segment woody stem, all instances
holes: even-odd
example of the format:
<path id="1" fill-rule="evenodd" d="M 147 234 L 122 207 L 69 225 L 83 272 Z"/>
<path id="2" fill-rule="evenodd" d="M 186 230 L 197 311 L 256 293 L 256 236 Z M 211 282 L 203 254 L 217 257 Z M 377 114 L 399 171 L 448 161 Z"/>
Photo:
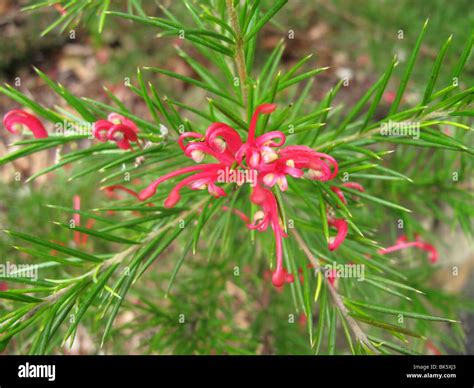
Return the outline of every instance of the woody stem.
<path id="1" fill-rule="evenodd" d="M 368 348 L 373 352 L 377 354 L 379 352 L 371 343 L 357 322 L 349 315 L 349 311 L 344 304 L 340 295 L 334 286 L 331 285 L 327 278 L 323 276 L 332 299 L 335 306 L 339 310 L 346 321 L 357 340 Z M 319 262 L 313 255 L 308 247 L 300 235 L 295 229 L 291 229 L 292 232 L 298 244 L 301 248 L 316 271 L 320 271 L 321 270 Z"/>
<path id="2" fill-rule="evenodd" d="M 243 38 L 238 21 L 237 13 L 235 7 L 234 9 L 233 0 L 227 0 L 227 7 L 230 18 L 231 25 L 236 35 L 236 42 L 235 59 L 242 92 L 242 97 L 245 105 L 247 102 L 247 97 L 248 93 L 247 88 L 247 71 L 245 61 L 244 46 L 244 42 Z"/>

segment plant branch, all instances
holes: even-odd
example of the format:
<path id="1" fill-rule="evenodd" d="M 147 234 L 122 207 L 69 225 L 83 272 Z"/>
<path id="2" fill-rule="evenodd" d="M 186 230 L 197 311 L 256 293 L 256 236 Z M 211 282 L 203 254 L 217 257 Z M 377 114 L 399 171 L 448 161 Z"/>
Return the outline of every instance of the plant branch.
<path id="1" fill-rule="evenodd" d="M 371 343 L 359 325 L 350 315 L 335 287 L 331 285 L 327 278 L 323 276 L 324 281 L 325 281 L 335 306 L 338 308 L 354 334 L 357 340 L 368 348 L 373 352 L 377 354 L 379 352 Z M 322 270 L 319 261 L 315 258 L 306 244 L 300 235 L 295 229 L 291 229 L 291 230 L 298 244 L 303 251 L 314 268 L 316 272 Z"/>
<path id="2" fill-rule="evenodd" d="M 157 230 L 149 234 L 144 241 L 140 244 L 135 245 L 113 256 L 114 257 L 95 267 L 88 272 L 81 276 L 81 279 L 94 276 L 100 267 L 105 270 L 116 264 L 120 263 L 124 260 L 137 252 L 141 248 L 143 244 L 151 241 L 174 224 L 175 219 L 174 219 Z M 46 305 L 51 305 L 58 301 L 59 298 L 65 294 L 75 286 L 78 282 L 74 282 L 69 285 L 55 292 L 47 297 L 41 302 L 36 305 L 21 318 L 18 322 L 24 322 L 33 316 Z M 205 198 L 198 202 L 188 210 L 180 213 L 181 218 L 186 217 L 196 211 L 206 202 L 207 198 Z M 5 321 L 0 327 L 6 324 L 11 321 Z"/>
<path id="3" fill-rule="evenodd" d="M 227 0 L 227 6 L 228 12 L 230 16 L 231 26 L 235 32 L 236 38 L 236 42 L 235 59 L 241 87 L 243 100 L 244 105 L 246 105 L 248 96 L 247 85 L 247 80 L 248 76 L 245 62 L 244 43 L 243 37 L 239 25 L 236 11 L 233 5 L 233 0 Z"/>

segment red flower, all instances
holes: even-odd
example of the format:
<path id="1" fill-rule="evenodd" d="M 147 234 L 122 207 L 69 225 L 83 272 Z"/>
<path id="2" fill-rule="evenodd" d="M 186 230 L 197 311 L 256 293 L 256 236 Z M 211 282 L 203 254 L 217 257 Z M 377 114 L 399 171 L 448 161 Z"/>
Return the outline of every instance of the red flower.
<path id="1" fill-rule="evenodd" d="M 313 180 L 325 181 L 333 179 L 338 175 L 338 165 L 336 160 L 327 154 L 317 152 L 306 146 L 289 146 L 280 150 L 279 153 L 280 158 L 292 167 L 299 171 L 303 169 L 307 169 L 306 178 Z M 294 169 L 293 172 L 297 172 Z"/>
<path id="2" fill-rule="evenodd" d="M 286 283 L 290 283 L 294 281 L 294 277 L 284 269 L 283 264 L 282 237 L 287 237 L 282 226 L 278 212 L 278 207 L 276 199 L 272 192 L 257 185 L 254 189 L 251 198 L 252 202 L 262 207 L 262 210 L 254 214 L 254 223 L 247 226 L 251 229 L 255 229 L 259 231 L 265 231 L 271 225 L 275 238 L 277 263 L 276 268 L 272 276 L 272 282 L 275 287 L 281 287 Z"/>
<path id="3" fill-rule="evenodd" d="M 358 184 L 360 183 L 352 182 L 347 182 L 342 184 L 344 185 L 342 186 L 349 188 L 360 191 L 360 192 L 364 192 L 365 190 L 362 185 Z"/>
<path id="4" fill-rule="evenodd" d="M 33 134 L 34 138 L 47 138 L 48 134 L 42 123 L 39 120 L 39 119 L 23 110 L 12 110 L 5 115 L 3 119 L 3 123 L 7 130 L 13 134 L 17 135 L 19 130 L 20 130 L 24 127 L 28 128 Z"/>
<path id="5" fill-rule="evenodd" d="M 93 124 L 93 136 L 97 139 L 102 142 L 106 142 L 108 139 L 108 133 L 109 129 L 113 126 L 113 124 L 107 120 L 106 120 L 100 119 L 102 120 L 99 120 Z"/>
<path id="6" fill-rule="evenodd" d="M 267 187 L 273 187 L 276 183 L 283 192 L 288 188 L 287 176 L 302 178 L 306 170 L 308 179 L 326 181 L 334 178 L 338 172 L 338 164 L 331 156 L 317 152 L 306 146 L 290 146 L 279 149 L 286 141 L 285 135 L 279 131 L 274 131 L 255 137 L 256 128 L 259 115 L 272 113 L 277 107 L 273 104 L 264 104 L 257 107 L 250 122 L 247 139 L 244 143 L 238 132 L 224 123 L 214 123 L 207 128 L 205 135 L 194 132 L 187 132 L 180 135 L 178 143 L 185 155 L 197 163 L 201 163 L 206 156 L 213 158 L 216 162 L 180 168 L 157 179 L 139 193 L 138 198 L 143 201 L 154 195 L 160 184 L 175 177 L 192 173 L 177 184 L 170 192 L 164 204 L 168 208 L 176 205 L 180 199 L 180 190 L 186 186 L 192 190 L 207 189 L 210 194 L 216 197 L 226 196 L 225 191 L 216 184 L 222 181 L 222 171 L 233 170 L 238 167 L 257 173 L 257 182 L 251 193 L 250 200 L 262 208 L 254 215 L 254 224 L 248 224 L 249 228 L 264 232 L 270 225 L 275 237 L 277 264 L 271 279 L 276 288 L 293 281 L 293 276 L 283 268 L 282 238 L 287 237 L 280 219 L 276 197 Z M 347 233 L 347 223 L 343 220 L 333 220 L 331 225 L 339 229 L 334 244 L 334 250 L 341 244 Z M 103 138 L 100 131 L 109 133 L 111 129 L 107 123 L 98 123 L 96 133 Z M 245 215 L 238 214 L 243 220 L 247 219 Z"/>
<path id="7" fill-rule="evenodd" d="M 105 192 L 108 197 L 112 199 L 116 198 L 115 193 L 117 191 L 121 191 L 125 192 L 138 199 L 139 198 L 138 194 L 134 191 L 122 185 L 110 185 L 112 186 L 107 186 L 102 188 Z"/>
<path id="8" fill-rule="evenodd" d="M 396 251 L 404 249 L 411 247 L 416 247 L 420 249 L 429 253 L 429 259 L 431 263 L 436 263 L 438 259 L 438 253 L 435 247 L 428 243 L 422 241 L 417 234 L 415 237 L 415 241 L 409 242 L 407 236 L 402 236 L 397 239 L 397 243 L 390 247 L 378 250 L 378 254 L 384 255 Z"/>
<path id="9" fill-rule="evenodd" d="M 365 190 L 362 185 L 359 184 L 354 182 L 347 182 L 342 184 L 342 186 L 363 192 L 365 191 Z M 331 190 L 336 194 L 345 205 L 347 204 L 347 201 L 342 191 L 339 187 L 333 186 L 331 186 Z"/>
<path id="10" fill-rule="evenodd" d="M 250 219 L 249 218 L 246 214 L 241 211 L 237 209 L 232 209 L 232 212 L 234 214 L 240 218 L 243 222 L 247 224 L 250 223 Z M 228 206 L 222 206 L 222 210 L 224 211 L 228 211 L 231 210 Z"/>
<path id="11" fill-rule="evenodd" d="M 257 107 L 252 117 L 248 132 L 247 142 L 241 146 L 236 155 L 236 159 L 240 166 L 242 165 L 244 157 L 248 168 L 258 168 L 261 162 L 270 162 L 278 158 L 278 157 L 271 147 L 280 147 L 285 143 L 286 139 L 285 135 L 279 131 L 268 132 L 256 138 L 255 137 L 257 122 L 260 114 L 270 114 L 275 110 L 276 106 L 275 104 L 263 104 Z M 275 143 L 274 139 L 278 139 Z"/>
<path id="12" fill-rule="evenodd" d="M 102 142 L 107 142 L 108 140 L 116 142 L 118 147 L 124 150 L 133 149 L 130 142 L 138 142 L 138 137 L 137 135 L 139 131 L 136 125 L 130 120 L 123 116 L 116 113 L 110 113 L 107 120 L 101 119 L 94 123 L 93 128 L 93 134 L 95 138 Z"/>
<path id="13" fill-rule="evenodd" d="M 88 241 L 89 235 L 85 233 L 82 233 L 81 241 L 81 245 L 86 246 Z M 86 223 L 86 228 L 91 230 L 95 223 L 95 219 L 88 219 Z"/>
<path id="14" fill-rule="evenodd" d="M 328 244 L 328 249 L 332 251 L 338 249 L 345 239 L 348 231 L 348 224 L 346 220 L 342 219 L 338 219 L 328 218 L 328 224 L 333 227 L 337 229 L 337 233 L 335 237 L 330 237 Z"/>
<path id="15" fill-rule="evenodd" d="M 327 276 L 328 281 L 333 287 L 335 286 L 335 282 L 337 277 L 337 271 L 335 269 L 331 269 L 333 270 L 330 270 L 328 275 Z"/>
<path id="16" fill-rule="evenodd" d="M 74 230 L 74 243 L 78 246 L 80 245 L 85 246 L 87 243 L 89 235 L 85 233 L 81 233 L 80 231 Z M 73 207 L 75 211 L 80 211 L 81 207 L 81 200 L 80 196 L 76 195 L 73 198 Z M 79 213 L 74 213 L 73 216 L 74 223 L 74 227 L 80 226 L 81 222 L 81 217 Z M 95 223 L 95 219 L 88 219 L 86 223 L 86 229 L 91 229 Z M 60 245 L 65 245 L 59 242 L 58 242 Z"/>
<path id="17" fill-rule="evenodd" d="M 218 171 L 224 169 L 225 165 L 217 163 L 215 164 L 207 164 L 185 167 L 167 174 L 159 178 L 139 193 L 139 199 L 143 201 L 151 197 L 155 194 L 158 187 L 161 183 L 174 177 L 192 172 L 198 172 L 184 179 L 173 188 L 165 202 L 165 207 L 173 207 L 180 199 L 180 190 L 186 186 L 193 190 L 203 189 L 207 188 L 210 194 L 216 197 L 225 196 L 226 194 L 224 190 L 216 185 L 215 182 L 217 179 Z"/>
<path id="18" fill-rule="evenodd" d="M 395 99 L 396 96 L 396 92 L 394 91 L 386 91 L 383 95 L 383 100 L 388 104 L 392 104 Z"/>
<path id="19" fill-rule="evenodd" d="M 337 230 L 337 235 L 329 239 L 328 245 L 328 249 L 332 251 L 337 249 L 341 245 L 345 239 L 348 231 L 348 224 L 346 220 L 342 219 L 336 219 L 328 213 L 327 217 L 329 226 L 335 227 Z M 354 182 L 346 182 L 342 186 L 354 189 L 364 193 L 365 189 L 359 184 Z M 337 195 L 344 204 L 347 204 L 347 201 L 342 191 L 339 187 L 331 186 L 331 190 Z"/>

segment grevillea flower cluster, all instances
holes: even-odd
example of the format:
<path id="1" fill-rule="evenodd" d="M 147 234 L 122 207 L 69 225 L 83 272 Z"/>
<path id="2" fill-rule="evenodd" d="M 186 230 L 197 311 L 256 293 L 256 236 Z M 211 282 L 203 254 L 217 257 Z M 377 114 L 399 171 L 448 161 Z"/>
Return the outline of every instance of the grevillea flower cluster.
<path id="1" fill-rule="evenodd" d="M 253 215 L 253 222 L 247 224 L 248 228 L 263 232 L 270 227 L 275 237 L 276 267 L 271 279 L 276 288 L 294 280 L 292 275 L 287 272 L 283 266 L 283 258 L 282 239 L 287 237 L 279 212 L 278 202 L 273 190 L 277 188 L 285 192 L 288 187 L 288 177 L 327 181 L 335 178 L 338 172 L 338 165 L 335 159 L 326 154 L 317 152 L 307 146 L 291 146 L 283 147 L 286 141 L 285 133 L 278 131 L 266 132 L 260 136 L 256 136 L 257 122 L 260 115 L 272 113 L 277 106 L 273 104 L 264 104 L 257 107 L 251 119 L 245 142 L 237 131 L 224 123 L 214 123 L 208 127 L 204 135 L 196 132 L 187 132 L 180 135 L 178 142 L 185 155 L 199 164 L 182 168 L 162 176 L 139 193 L 139 200 L 146 200 L 155 194 L 159 185 L 167 180 L 184 175 L 191 174 L 179 182 L 170 192 L 163 205 L 169 208 L 175 206 L 180 199 L 180 191 L 185 187 L 194 190 L 207 189 L 210 194 L 217 198 L 226 196 L 225 190 L 217 184 L 232 182 L 220 179 L 223 170 L 234 169 L 250 170 L 257 178 L 250 195 L 250 201 L 261 208 Z M 347 222 L 339 219 L 330 219 L 329 224 L 338 230 L 337 236 L 329 245 L 329 249 L 334 250 L 341 244 L 347 233 Z M 206 156 L 213 158 L 216 162 L 200 164 Z"/>

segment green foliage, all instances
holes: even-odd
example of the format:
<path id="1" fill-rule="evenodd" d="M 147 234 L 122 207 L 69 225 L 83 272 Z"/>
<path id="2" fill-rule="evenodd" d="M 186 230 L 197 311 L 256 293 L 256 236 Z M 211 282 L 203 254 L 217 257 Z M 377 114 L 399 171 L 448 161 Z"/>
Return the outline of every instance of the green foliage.
<path id="1" fill-rule="evenodd" d="M 42 33 L 50 33 L 57 27 L 62 31 L 82 18 L 92 18 L 101 32 L 105 24 L 125 19 L 150 29 L 164 39 L 177 38 L 185 42 L 176 52 L 197 74 L 191 77 L 153 66 L 142 66 L 130 88 L 147 106 L 150 118 L 138 116 L 109 93 L 110 103 L 78 97 L 37 70 L 38 76 L 67 103 L 71 111 L 42 106 L 10 85 L 0 87 L 1 92 L 49 122 L 66 122 L 78 129 L 115 111 L 134 121 L 141 128 L 140 139 L 150 144 L 137 152 L 123 152 L 109 144 L 94 144 L 84 135 L 60 136 L 17 142 L 20 148 L 0 158 L 2 165 L 43 150 L 76 144 L 80 147 L 63 148 L 56 163 L 29 178 L 31 182 L 68 164 L 74 165 L 69 181 L 90 184 L 124 184 L 125 173 L 146 183 L 188 162 L 175 143 L 176 134 L 192 130 L 202 133 L 212 122 L 221 121 L 233 126 L 244 137 L 253 108 L 264 102 L 275 102 L 279 109 L 259 125 L 258 133 L 279 129 L 288 135 L 288 144 L 305 144 L 336 158 L 340 166 L 339 178 L 333 182 L 291 181 L 288 191 L 277 195 L 283 221 L 291 236 L 284 243 L 286 265 L 296 281 L 279 294 L 262 278 L 272 256 L 273 240 L 266 234 L 251 234 L 231 211 L 222 212 L 222 204 L 250 215 L 255 209 L 248 204 L 249 188 L 245 186 L 218 200 L 196 191 L 183 191 L 182 208 L 167 209 L 124 198 L 116 202 L 94 201 L 90 209 L 77 211 L 61 204 L 47 208 L 70 217 L 73 212 L 97 221 L 90 229 L 57 221 L 57 233 L 81 232 L 94 242 L 87 248 L 67 246 L 11 228 L 6 232 L 22 251 L 41 263 L 39 280 L 20 282 L 1 294 L 0 345 L 18 337 L 31 354 L 55 353 L 68 341 L 73 341 L 80 326 L 88 327 L 107 352 L 126 352 L 113 346 L 115 338 L 138 336 L 140 352 L 188 354 L 230 353 L 235 354 L 255 353 L 261 340 L 273 333 L 273 345 L 262 350 L 283 353 L 324 354 L 423 353 L 428 339 L 442 349 L 447 347 L 462 351 L 463 333 L 458 322 L 460 309 L 473 305 L 426 286 L 434 270 L 418 253 L 410 252 L 408 261 L 399 253 L 389 257 L 379 254 L 380 247 L 395 241 L 396 220 L 403 219 L 408 236 L 429 235 L 419 221 L 420 214 L 453 226 L 460 225 L 464 233 L 472 238 L 473 196 L 462 187 L 473 167 L 472 127 L 474 87 L 439 82 L 441 71 L 459 77 L 471 53 L 472 33 L 454 69 L 443 67 L 451 37 L 441 46 L 419 104 L 407 107 L 402 100 L 429 23 L 424 24 L 403 73 L 393 104 L 382 119 L 377 114 L 398 60 L 386 58 L 386 71 L 352 107 L 332 106 L 343 83 L 335 84 L 320 101 L 312 101 L 309 94 L 314 78 L 326 69 L 314 67 L 308 55 L 287 71 L 280 66 L 285 44 L 279 43 L 260 66 L 254 65 L 258 34 L 287 2 L 184 1 L 185 16 L 163 8 L 161 17 L 147 16 L 139 1 L 128 1 L 128 10 L 113 10 L 111 1 L 45 1 L 31 5 L 29 11 L 61 2 L 67 11 Z M 364 264 L 366 281 L 341 278 L 333 288 L 320 264 Z M 331 234 L 326 214 L 329 209 L 350 222 L 346 242 L 334 253 L 326 247 Z M 152 73 L 158 73 L 160 81 L 175 79 L 197 89 L 202 100 L 192 107 L 159 83 L 150 81 Z M 419 139 L 381 135 L 384 124 L 418 122 Z M 343 186 L 348 205 L 330 189 L 349 179 L 363 183 L 364 193 Z M 171 186 L 165 182 L 152 201 L 161 204 Z M 307 340 L 296 323 L 298 316 L 304 316 Z M 127 312 L 134 316 L 129 322 L 118 318 Z M 169 135 L 162 135 L 159 124 L 169 127 Z M 212 69 L 199 61 L 199 56 L 212 63 Z M 449 179 L 453 172 L 458 172 L 457 182 Z"/>

